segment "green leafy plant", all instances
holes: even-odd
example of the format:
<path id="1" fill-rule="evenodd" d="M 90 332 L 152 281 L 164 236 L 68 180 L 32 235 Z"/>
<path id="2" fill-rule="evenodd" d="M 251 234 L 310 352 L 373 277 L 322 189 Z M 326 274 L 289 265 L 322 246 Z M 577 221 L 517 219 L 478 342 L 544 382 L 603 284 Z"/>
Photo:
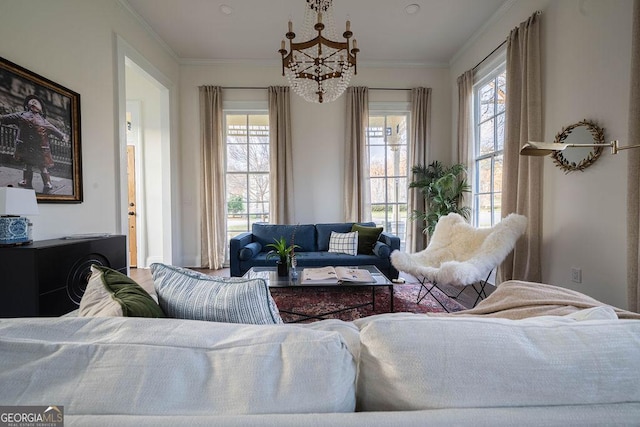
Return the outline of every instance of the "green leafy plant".
<path id="1" fill-rule="evenodd" d="M 290 258 L 296 248 L 300 248 L 300 246 L 294 244 L 288 245 L 286 240 L 283 236 L 278 239 L 274 238 L 274 243 L 268 244 L 265 246 L 273 248 L 272 250 L 267 253 L 266 258 L 267 260 L 278 256 L 280 263 L 287 264 L 290 262 Z"/>
<path id="2" fill-rule="evenodd" d="M 232 195 L 228 200 L 227 204 L 228 206 L 227 208 L 229 213 L 233 214 L 237 214 L 241 213 L 244 209 L 244 204 L 243 199 L 241 195 Z"/>
<path id="3" fill-rule="evenodd" d="M 414 211 L 411 218 L 425 221 L 425 232 L 431 235 L 439 218 L 453 212 L 458 213 L 468 220 L 470 213 L 470 207 L 462 205 L 464 194 L 470 192 L 470 187 L 466 180 L 466 168 L 461 164 L 455 164 L 449 167 L 444 166 L 438 161 L 434 161 L 427 166 L 419 165 L 412 167 L 414 181 L 410 183 L 408 187 L 417 189 L 425 196 L 427 212 Z"/>

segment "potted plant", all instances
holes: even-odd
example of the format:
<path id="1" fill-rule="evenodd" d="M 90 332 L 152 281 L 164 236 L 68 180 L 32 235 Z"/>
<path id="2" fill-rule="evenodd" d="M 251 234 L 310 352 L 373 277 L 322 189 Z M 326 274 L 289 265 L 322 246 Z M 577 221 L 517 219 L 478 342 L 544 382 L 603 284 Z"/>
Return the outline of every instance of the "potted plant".
<path id="1" fill-rule="evenodd" d="M 432 234 L 436 224 L 440 217 L 455 212 L 468 219 L 470 214 L 470 207 L 462 205 L 464 194 L 470 192 L 470 187 L 466 180 L 466 167 L 461 164 L 455 164 L 449 167 L 444 166 L 438 161 L 434 161 L 427 166 L 419 165 L 412 167 L 414 181 L 409 184 L 409 188 L 417 188 L 422 192 L 426 200 L 427 212 L 414 211 L 412 218 L 425 221 L 425 232 L 428 236 Z"/>
<path id="2" fill-rule="evenodd" d="M 294 244 L 288 245 L 285 238 L 281 236 L 279 239 L 274 238 L 274 242 L 265 246 L 273 248 L 273 249 L 267 253 L 266 258 L 267 260 L 275 257 L 279 258 L 277 262 L 278 268 L 278 276 L 287 276 L 291 256 L 296 248 L 300 248 L 300 246 Z"/>

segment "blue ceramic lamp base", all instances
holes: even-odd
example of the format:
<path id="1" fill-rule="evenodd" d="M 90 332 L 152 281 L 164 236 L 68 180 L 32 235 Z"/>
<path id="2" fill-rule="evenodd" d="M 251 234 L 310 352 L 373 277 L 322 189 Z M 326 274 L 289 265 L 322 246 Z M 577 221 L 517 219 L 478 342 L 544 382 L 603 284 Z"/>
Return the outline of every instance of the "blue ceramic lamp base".
<path id="1" fill-rule="evenodd" d="M 26 217 L 8 216 L 2 216 L 0 219 L 0 246 L 9 246 L 30 244 L 32 242 L 29 231 L 29 221 Z"/>

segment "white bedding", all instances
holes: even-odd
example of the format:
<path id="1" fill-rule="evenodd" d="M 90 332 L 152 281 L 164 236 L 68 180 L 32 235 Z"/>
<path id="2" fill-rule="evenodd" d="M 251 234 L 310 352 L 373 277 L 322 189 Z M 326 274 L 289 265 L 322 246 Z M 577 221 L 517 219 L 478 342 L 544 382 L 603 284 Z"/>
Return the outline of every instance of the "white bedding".
<path id="1" fill-rule="evenodd" d="M 327 327 L 342 332 L 285 325 L 254 326 L 170 319 L 116 318 L 68 318 L 2 319 L 0 325 L 0 400 L 3 405 L 63 405 L 66 414 L 189 415 L 336 412 L 354 411 L 355 405 L 356 360 L 348 348 L 358 341 L 355 326 L 342 322 L 329 322 Z"/>

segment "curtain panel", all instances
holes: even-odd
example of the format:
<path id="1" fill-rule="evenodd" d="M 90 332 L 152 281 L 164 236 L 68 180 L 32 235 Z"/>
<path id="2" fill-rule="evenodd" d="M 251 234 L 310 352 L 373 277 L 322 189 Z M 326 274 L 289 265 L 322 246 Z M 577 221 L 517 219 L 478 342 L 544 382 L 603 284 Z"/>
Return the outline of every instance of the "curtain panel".
<path id="1" fill-rule="evenodd" d="M 457 162 L 464 165 L 470 171 L 471 160 L 469 148 L 473 141 L 473 84 L 474 74 L 473 70 L 468 70 L 457 78 L 458 94 L 458 112 L 457 135 Z"/>
<path id="2" fill-rule="evenodd" d="M 409 179 L 412 180 L 412 176 L 411 167 L 418 165 L 425 165 L 429 164 L 428 153 L 430 142 L 431 100 L 431 88 L 418 87 L 411 90 L 411 115 L 410 130 L 411 134 L 409 151 L 408 156 Z M 408 219 L 406 241 L 406 252 L 419 252 L 426 248 L 427 244 L 427 237 L 424 232 L 425 224 L 423 221 Z M 418 212 L 426 212 L 427 206 L 423 193 L 417 189 L 409 189 L 408 196 L 408 207 L 409 213 Z"/>
<path id="3" fill-rule="evenodd" d="M 345 222 L 362 222 L 371 220 L 369 170 L 369 158 L 366 146 L 366 130 L 368 126 L 369 109 L 368 104 L 368 87 L 348 87 L 346 93 L 346 120 L 345 143 L 344 176 L 344 208 Z"/>
<path id="4" fill-rule="evenodd" d="M 526 216 L 528 220 L 527 232 L 519 239 L 514 250 L 503 263 L 498 272 L 498 283 L 506 280 L 517 279 L 537 282 L 541 282 L 542 181 L 543 162 L 541 157 L 519 156 L 520 147 L 529 140 L 542 141 L 542 105 L 540 43 L 540 15 L 537 11 L 527 20 L 511 31 L 507 43 L 506 76 L 506 85 L 508 92 L 506 107 L 504 157 L 502 188 L 502 217 L 514 212 Z"/>
<path id="5" fill-rule="evenodd" d="M 640 312 L 640 280 L 639 276 L 640 264 L 640 150 L 632 149 L 627 151 L 628 155 L 627 164 L 627 230 L 628 234 L 627 241 L 627 277 L 628 289 L 627 298 L 629 311 Z M 628 124 L 628 145 L 640 144 L 640 0 L 634 0 L 633 7 L 632 42 L 630 93 Z"/>
<path id="6" fill-rule="evenodd" d="M 225 161 L 225 146 L 223 138 L 222 111 L 222 89 L 218 86 L 199 86 L 200 117 L 201 187 L 200 195 L 201 207 L 201 259 L 200 263 L 202 268 L 217 269 L 222 268 L 226 257 L 226 199 L 225 190 L 226 186 L 224 165 Z"/>
<path id="7" fill-rule="evenodd" d="M 469 149 L 472 145 L 473 141 L 473 94 L 474 70 L 468 70 L 457 78 L 458 92 L 458 107 L 457 140 L 457 162 L 465 166 L 467 173 L 467 181 L 471 183 L 470 177 L 474 167 L 471 153 Z M 471 197 L 465 197 L 462 202 L 462 205 L 471 208 L 473 204 Z"/>
<path id="8" fill-rule="evenodd" d="M 270 222 L 278 224 L 290 224 L 295 222 L 294 213 L 294 185 L 292 151 L 290 100 L 290 87 L 278 86 L 270 86 L 268 90 L 269 116 L 270 154 Z"/>

